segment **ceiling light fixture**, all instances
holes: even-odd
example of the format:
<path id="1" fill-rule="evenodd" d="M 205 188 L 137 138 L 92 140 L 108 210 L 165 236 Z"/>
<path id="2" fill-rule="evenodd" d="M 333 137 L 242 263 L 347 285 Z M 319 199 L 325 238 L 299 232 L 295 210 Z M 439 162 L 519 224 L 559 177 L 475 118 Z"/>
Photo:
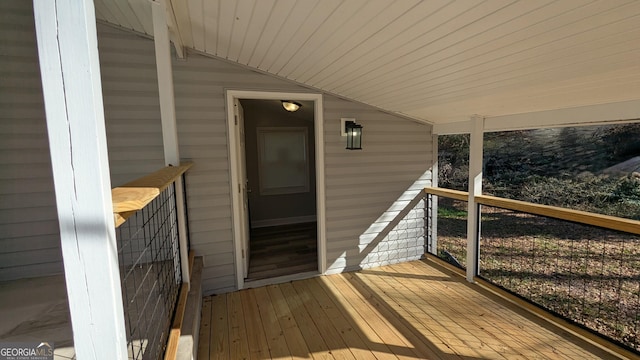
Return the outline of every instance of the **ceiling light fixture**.
<path id="1" fill-rule="evenodd" d="M 284 108 L 286 110 L 290 112 L 294 112 L 298 110 L 302 105 L 300 103 L 288 100 L 283 100 L 281 101 Z"/>

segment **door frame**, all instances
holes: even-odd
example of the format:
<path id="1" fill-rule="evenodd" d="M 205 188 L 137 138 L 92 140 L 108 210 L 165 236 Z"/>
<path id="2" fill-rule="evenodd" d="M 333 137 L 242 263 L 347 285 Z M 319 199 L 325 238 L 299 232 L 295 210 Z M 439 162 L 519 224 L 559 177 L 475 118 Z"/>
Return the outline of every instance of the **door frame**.
<path id="1" fill-rule="evenodd" d="M 261 91 L 226 90 L 227 129 L 230 172 L 230 182 L 229 186 L 231 195 L 233 240 L 234 244 L 236 283 L 237 289 L 243 289 L 245 285 L 243 273 L 242 244 L 243 226 L 249 226 L 240 214 L 242 210 L 242 200 L 238 191 L 240 184 L 240 172 L 239 165 L 241 161 L 235 147 L 240 141 L 235 130 L 234 111 L 234 100 L 238 99 L 314 101 L 315 160 L 316 178 L 316 205 L 318 273 L 323 275 L 326 270 L 326 217 L 325 184 L 323 99 L 322 94 L 314 93 L 273 92 Z"/>

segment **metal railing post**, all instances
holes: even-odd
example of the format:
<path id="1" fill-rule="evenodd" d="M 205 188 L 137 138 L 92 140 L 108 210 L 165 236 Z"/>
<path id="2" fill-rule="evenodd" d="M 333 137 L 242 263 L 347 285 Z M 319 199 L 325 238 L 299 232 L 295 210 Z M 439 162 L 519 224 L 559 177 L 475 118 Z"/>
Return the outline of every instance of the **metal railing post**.
<path id="1" fill-rule="evenodd" d="M 183 178 L 182 176 L 176 179 L 175 184 L 175 192 L 178 227 L 178 232 L 180 255 L 181 265 L 182 281 L 190 290 L 190 281 L 189 258 L 188 254 L 189 252 L 187 224 L 185 194 Z"/>
<path id="2" fill-rule="evenodd" d="M 438 237 L 437 229 L 438 217 L 437 219 L 438 205 L 437 196 L 430 194 L 425 194 L 425 225 L 427 228 L 428 232 L 426 232 L 428 241 L 426 252 L 437 255 Z"/>
<path id="3" fill-rule="evenodd" d="M 479 208 L 476 202 L 475 196 L 482 195 L 482 177 L 483 147 L 484 117 L 474 116 L 471 120 L 470 149 L 469 162 L 469 178 L 467 232 L 467 256 L 466 277 L 469 282 L 473 282 L 478 270 L 479 249 L 480 219 Z"/>

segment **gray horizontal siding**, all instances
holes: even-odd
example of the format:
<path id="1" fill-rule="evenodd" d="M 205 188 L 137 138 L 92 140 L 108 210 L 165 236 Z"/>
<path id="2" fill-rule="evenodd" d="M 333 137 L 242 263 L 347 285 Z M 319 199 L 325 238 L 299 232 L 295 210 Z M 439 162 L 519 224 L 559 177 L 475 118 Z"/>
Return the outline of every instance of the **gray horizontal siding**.
<path id="1" fill-rule="evenodd" d="M 330 270 L 335 271 L 359 265 L 360 255 L 353 256 L 349 261 L 338 261 L 338 252 L 343 247 L 357 248 L 358 231 L 364 231 L 377 218 L 430 167 L 431 155 L 430 127 L 380 112 L 370 107 L 338 99 L 331 96 L 325 96 L 325 118 L 327 194 L 327 237 L 329 258 Z M 196 162 L 187 179 L 189 196 L 190 226 L 193 247 L 205 256 L 204 280 L 206 292 L 223 292 L 235 287 L 235 277 L 229 184 L 229 170 L 224 89 L 235 89 L 271 91 L 309 91 L 284 81 L 217 60 L 190 53 L 187 61 L 174 61 L 175 95 L 181 157 Z M 340 117 L 356 117 L 365 123 L 365 151 L 349 152 L 344 149 L 344 139 L 338 135 Z M 334 210 L 338 214 L 356 214 L 344 225 L 342 216 L 331 216 Z M 349 227 L 342 233 L 337 232 L 344 226 Z"/>
<path id="2" fill-rule="evenodd" d="M 421 188 L 430 184 L 432 156 L 431 132 L 428 126 L 420 124 L 377 111 L 370 107 L 325 95 L 325 142 L 327 237 L 327 257 L 329 273 L 376 266 L 419 258 L 422 254 L 423 241 L 420 236 L 408 236 L 410 240 L 393 240 L 388 236 L 378 240 L 379 232 L 414 198 Z M 363 151 L 345 151 L 345 141 L 336 130 L 341 117 L 352 117 L 363 126 Z"/>
<path id="3" fill-rule="evenodd" d="M 277 79 L 239 68 L 221 61 L 194 54 L 190 54 L 186 61 L 174 61 L 174 77 L 177 118 L 181 158 L 193 161 L 196 165 L 190 170 L 187 180 L 190 227 L 192 246 L 200 255 L 204 255 L 203 287 L 206 293 L 218 293 L 235 289 L 235 260 L 232 231 L 231 204 L 229 189 L 229 165 L 227 143 L 225 89 L 248 89 L 302 91 L 299 87 L 281 81 Z"/>
<path id="4" fill-rule="evenodd" d="M 432 161 L 430 127 L 387 114 L 368 106 L 324 95 L 328 266 L 331 273 L 410 257 L 405 250 L 398 251 L 385 240 L 373 248 L 370 243 L 376 234 L 430 178 L 429 168 Z M 55 270 L 60 272 L 59 242 L 38 66 L 30 5 L 24 5 L 25 10 L 11 10 L 11 24 L 3 22 L 0 40 L 3 44 L 0 71 L 3 81 L 0 87 L 0 120 L 0 165 L 13 171 L 0 174 L 0 267 L 10 263 L 11 270 L 1 269 L 0 278 L 41 275 Z M 226 124 L 225 89 L 273 91 L 310 92 L 300 86 L 220 60 L 190 53 L 187 59 L 173 61 L 176 105 L 181 158 L 196 163 L 186 176 L 190 236 L 193 249 L 204 258 L 203 284 L 205 293 L 219 293 L 235 288 L 235 263 L 232 228 Z M 115 186 L 158 169 L 164 164 L 153 42 L 147 38 L 99 24 L 99 42 L 105 113 L 112 182 Z M 339 134 L 340 117 L 354 117 L 364 126 L 363 151 L 344 150 L 344 140 Z M 33 223 L 22 221 L 25 214 L 31 214 Z M 23 20 L 15 20 L 14 12 L 20 13 Z"/>
<path id="5" fill-rule="evenodd" d="M 98 25 L 98 42 L 100 55 L 102 83 L 110 169 L 112 186 L 117 186 L 160 169 L 164 166 L 164 156 L 159 104 L 157 77 L 155 67 L 155 53 L 153 41 L 103 25 Z"/>
<path id="6" fill-rule="evenodd" d="M 0 6 L 0 71 L 0 171 L 0 281 L 26 277 L 49 275 L 62 272 L 61 252 L 59 242 L 59 233 L 45 119 L 36 44 L 32 5 L 31 1 L 17 2 L 1 1 Z"/>

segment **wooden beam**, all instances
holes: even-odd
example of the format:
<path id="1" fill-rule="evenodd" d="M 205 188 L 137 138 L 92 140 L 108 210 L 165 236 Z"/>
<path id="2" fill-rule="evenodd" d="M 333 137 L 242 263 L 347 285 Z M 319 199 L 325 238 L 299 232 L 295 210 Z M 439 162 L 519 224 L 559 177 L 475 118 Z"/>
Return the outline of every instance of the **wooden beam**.
<path id="1" fill-rule="evenodd" d="M 115 227 L 119 227 L 131 216 L 143 208 L 154 199 L 165 189 L 172 183 L 181 179 L 182 174 L 188 170 L 193 164 L 188 162 L 178 166 L 170 166 L 148 175 L 132 181 L 117 188 L 112 189 L 112 197 Z M 178 201 L 177 194 L 176 195 L 176 201 Z"/>
<path id="2" fill-rule="evenodd" d="M 174 50 L 175 48 L 177 58 L 184 60 L 186 56 L 186 52 L 183 44 L 179 30 L 175 27 L 171 27 L 170 26 L 169 31 L 170 42 L 174 44 Z"/>
<path id="3" fill-rule="evenodd" d="M 97 41 L 95 11 L 92 0 L 34 0 L 35 23 L 50 150 L 66 282 L 76 355 L 80 359 L 127 359 L 126 338 L 112 203 Z"/>
<path id="4" fill-rule="evenodd" d="M 134 180 L 120 186 L 122 188 L 150 187 L 157 188 L 159 192 L 163 190 L 173 182 L 177 180 L 180 176 L 193 166 L 193 162 L 185 162 L 177 166 L 168 166 L 150 174 Z"/>
<path id="5" fill-rule="evenodd" d="M 433 133 L 439 135 L 446 135 L 461 134 L 470 133 L 471 129 L 471 121 L 461 121 L 463 122 L 442 123 L 433 125 Z"/>
<path id="6" fill-rule="evenodd" d="M 173 14 L 174 24 L 177 35 L 181 40 L 180 46 L 183 48 L 185 47 L 193 47 L 193 43 L 192 28 L 189 9 L 189 2 L 186 0 L 170 0 L 169 6 Z M 183 49 L 183 55 L 178 57 L 185 59 L 186 53 Z M 175 47 L 177 44 L 173 43 Z"/>
<path id="7" fill-rule="evenodd" d="M 151 187 L 132 187 L 126 188 L 120 187 L 112 190 L 113 212 L 117 213 L 135 211 L 139 210 L 143 208 L 160 194 L 159 188 Z"/>
<path id="8" fill-rule="evenodd" d="M 148 0 L 151 4 L 153 21 L 154 26 L 153 33 L 154 39 L 159 35 L 156 26 L 159 24 L 163 23 L 167 29 L 166 39 L 168 40 L 169 47 L 172 42 L 178 58 L 185 59 L 184 43 L 182 39 L 182 35 L 179 28 L 178 28 L 176 15 L 173 8 L 174 6 L 171 0 Z M 158 13 L 164 8 L 164 14 Z M 163 42 L 166 35 L 162 35 Z"/>
<path id="9" fill-rule="evenodd" d="M 475 203 L 479 204 L 548 217 L 600 227 L 608 229 L 640 235 L 640 221 L 612 216 L 546 205 L 485 195 L 475 195 Z M 442 188 L 435 188 L 429 187 L 424 189 L 426 193 L 462 201 L 468 201 L 468 192 L 454 190 Z"/>
<path id="10" fill-rule="evenodd" d="M 485 119 L 485 131 L 488 132 L 544 128 L 577 126 L 598 125 L 625 122 L 636 121 L 640 118 L 640 100 L 629 101 L 585 106 L 526 113 L 489 117 Z"/>
<path id="11" fill-rule="evenodd" d="M 628 101 L 549 110 L 516 114 L 511 114 L 485 117 L 485 123 L 484 132 L 491 132 L 536 129 L 579 126 L 588 126 L 635 122 L 640 121 L 640 100 L 630 100 Z M 472 123 L 467 121 L 435 124 L 433 128 L 434 133 L 440 135 L 465 134 L 471 132 Z"/>
<path id="12" fill-rule="evenodd" d="M 485 116 L 484 132 L 492 132 L 550 128 L 581 126 L 590 126 L 636 122 L 640 120 L 640 100 L 629 100 L 620 102 L 591 105 L 569 108 L 555 109 L 542 111 L 494 116 Z M 465 134 L 471 132 L 472 123 L 468 121 L 434 124 L 432 133 L 440 135 Z"/>
<path id="13" fill-rule="evenodd" d="M 469 194 L 468 192 L 455 190 L 444 188 L 430 187 L 425 188 L 425 192 L 429 194 L 450 198 L 461 201 L 468 201 Z"/>
<path id="14" fill-rule="evenodd" d="M 624 232 L 640 235 L 640 221 L 606 215 L 598 214 L 582 211 L 526 202 L 483 195 L 481 195 L 476 198 L 477 203 L 484 205 L 533 214 L 558 219 Z"/>

